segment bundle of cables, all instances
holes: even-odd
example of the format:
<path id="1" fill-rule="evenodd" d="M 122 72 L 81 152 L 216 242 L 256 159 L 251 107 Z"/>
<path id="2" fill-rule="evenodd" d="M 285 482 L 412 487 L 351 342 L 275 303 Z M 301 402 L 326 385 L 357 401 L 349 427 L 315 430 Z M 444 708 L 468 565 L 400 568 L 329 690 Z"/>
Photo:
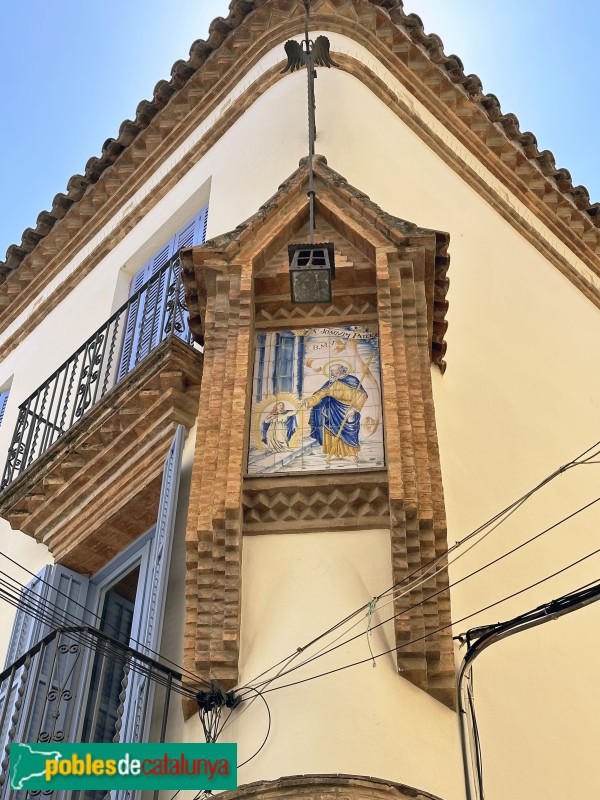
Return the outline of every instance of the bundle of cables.
<path id="1" fill-rule="evenodd" d="M 233 691 L 224 692 L 218 682 L 212 681 L 209 690 L 198 692 L 196 696 L 199 714 L 205 737 L 206 743 L 216 743 L 220 731 L 219 726 L 222 710 L 224 707 L 232 710 L 237 707 L 242 700 L 242 698 L 235 695 Z"/>

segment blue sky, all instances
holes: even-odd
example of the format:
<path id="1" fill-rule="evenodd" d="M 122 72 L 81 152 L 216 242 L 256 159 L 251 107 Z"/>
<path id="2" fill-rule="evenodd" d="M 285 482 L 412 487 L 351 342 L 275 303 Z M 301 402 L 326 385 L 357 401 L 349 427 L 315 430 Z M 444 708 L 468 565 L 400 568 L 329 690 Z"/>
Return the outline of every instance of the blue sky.
<path id="1" fill-rule="evenodd" d="M 83 172 L 88 157 L 100 154 L 103 141 L 117 134 L 122 119 L 133 118 L 139 100 L 150 97 L 157 80 L 168 77 L 173 62 L 187 56 L 192 42 L 207 35 L 209 22 L 216 16 L 227 16 L 228 0 L 118 0 L 61 0 L 60 4 L 39 0 L 21 0 L 21 4 L 5 2 L 0 5 L 0 29 L 4 32 L 0 58 L 3 92 L 2 123 L 0 127 L 0 166 L 2 181 L 0 208 L 0 257 L 11 243 L 20 241 L 22 230 L 34 225 L 39 211 L 50 207 L 55 193 L 64 190 L 71 174 Z M 576 0 L 570 7 L 556 0 L 405 0 L 405 11 L 420 14 L 428 31 L 441 35 L 447 53 L 457 53 L 463 61 L 466 72 L 476 72 L 482 80 L 485 91 L 498 95 L 503 111 L 517 113 L 523 130 L 533 130 L 541 149 L 553 150 L 558 165 L 570 169 L 575 184 L 586 184 L 593 201 L 600 201 L 600 159 L 597 152 L 600 111 L 597 104 L 598 44 L 600 37 L 600 3 L 596 0 Z"/>

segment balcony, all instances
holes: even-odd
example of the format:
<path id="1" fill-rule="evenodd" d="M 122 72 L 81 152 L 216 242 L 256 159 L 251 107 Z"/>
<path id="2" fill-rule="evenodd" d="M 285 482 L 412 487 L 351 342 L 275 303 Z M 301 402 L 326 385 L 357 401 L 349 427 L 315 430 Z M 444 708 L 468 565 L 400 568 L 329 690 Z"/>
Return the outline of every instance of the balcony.
<path id="1" fill-rule="evenodd" d="M 10 745 L 13 741 L 41 742 L 47 744 L 58 742 L 165 742 L 169 728 L 179 719 L 181 698 L 188 698 L 192 703 L 199 688 L 185 681 L 181 673 L 147 654 L 123 643 L 90 625 L 56 627 L 0 674 L 0 799 L 5 800 L 23 800 L 41 793 L 36 791 L 17 791 L 9 789 Z M 58 800 L 76 796 L 80 800 L 111 797 L 122 800 L 132 796 L 131 791 L 116 790 L 111 793 L 90 790 L 74 792 L 42 792 Z"/>
<path id="2" fill-rule="evenodd" d="M 57 561 L 87 574 L 99 568 L 155 521 L 163 460 L 178 423 L 190 428 L 196 419 L 203 357 L 192 345 L 187 320 L 178 256 L 173 257 L 145 284 L 20 406 L 0 490 L 0 514 L 14 527 L 47 544 Z"/>

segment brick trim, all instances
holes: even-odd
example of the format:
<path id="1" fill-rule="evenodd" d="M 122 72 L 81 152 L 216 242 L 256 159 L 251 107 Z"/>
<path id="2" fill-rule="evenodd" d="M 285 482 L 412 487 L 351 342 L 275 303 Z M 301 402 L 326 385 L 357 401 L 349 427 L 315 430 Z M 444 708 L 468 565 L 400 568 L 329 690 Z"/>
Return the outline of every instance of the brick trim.
<path id="1" fill-rule="evenodd" d="M 231 232 L 181 254 L 192 331 L 206 347 L 187 536 L 187 603 L 185 667 L 231 687 L 237 682 L 244 492 L 252 482 L 244 483 L 253 354 L 254 310 L 253 285 L 270 262 L 266 254 L 276 253 L 290 241 L 305 219 L 307 171 L 303 165 L 258 213 Z M 432 360 L 438 360 L 434 345 L 437 306 L 444 314 L 448 235 L 425 229 L 386 214 L 319 159 L 316 165 L 317 204 L 340 235 L 373 260 L 379 324 L 387 460 L 393 581 L 400 582 L 446 549 L 446 528 L 430 369 Z M 396 630 L 398 670 L 403 676 L 452 708 L 454 701 L 453 647 L 449 629 L 433 637 L 431 632 L 450 623 L 450 600 L 421 602 L 430 589 L 429 585 L 396 601 Z M 298 491 L 310 496 L 312 477 L 294 476 Z M 283 491 L 287 482 L 272 480 L 263 485 L 264 493 Z M 299 531 L 292 522 L 273 522 L 273 531 Z M 448 588 L 445 572 L 433 582 L 436 588 Z M 407 647 L 407 640 L 428 637 Z M 278 284 L 277 275 L 267 274 Z M 329 530 L 325 521 L 319 528 Z"/>

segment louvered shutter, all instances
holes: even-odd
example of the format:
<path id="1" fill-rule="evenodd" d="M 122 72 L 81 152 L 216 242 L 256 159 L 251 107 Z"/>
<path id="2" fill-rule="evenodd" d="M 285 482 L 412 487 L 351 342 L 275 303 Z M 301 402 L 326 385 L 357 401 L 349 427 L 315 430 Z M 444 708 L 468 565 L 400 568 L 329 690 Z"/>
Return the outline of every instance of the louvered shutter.
<path id="1" fill-rule="evenodd" d="M 172 239 L 133 277 L 131 286 L 130 298 L 139 292 L 139 296 L 131 303 L 127 319 L 118 376 L 119 380 L 145 357 L 158 342 L 158 333 L 161 321 L 160 300 L 164 295 L 166 283 L 166 276 L 154 277 L 159 270 L 169 261 L 173 251 L 174 239 Z"/>
<path id="2" fill-rule="evenodd" d="M 40 608 L 40 613 L 44 606 L 52 571 L 52 565 L 48 565 L 41 570 L 39 574 L 30 581 L 21 592 L 20 600 L 14 620 L 4 667 L 8 667 L 35 644 L 41 637 L 42 624 L 36 613 Z"/>
<path id="3" fill-rule="evenodd" d="M 8 765 L 7 757 L 9 741 L 70 741 L 77 726 L 81 700 L 76 696 L 80 683 L 81 669 L 85 667 L 86 654 L 85 649 L 76 638 L 66 639 L 62 636 L 35 655 L 27 666 L 20 667 L 0 688 L 0 708 L 2 715 L 0 738 L 3 775 Z M 86 578 L 59 565 L 48 565 L 21 592 L 19 607 L 14 622 L 8 650 L 5 669 L 26 653 L 56 627 L 76 625 L 82 623 L 89 582 Z M 7 792 L 8 785 L 6 781 L 2 789 Z"/>
<path id="4" fill-rule="evenodd" d="M 22 590 L 19 604 L 14 620 L 4 667 L 6 669 L 31 648 L 41 637 L 41 623 L 35 615 L 42 606 L 47 586 L 45 582 L 49 576 L 52 566 L 47 566 Z M 21 681 L 27 676 L 22 666 L 0 685 L 0 773 L 7 778 L 2 787 L 5 792 L 0 792 L 2 798 L 7 790 L 8 754 L 7 747 L 10 739 L 15 738 L 17 728 L 12 721 L 13 714 L 19 724 L 20 712 L 16 705 L 19 698 L 18 692 Z"/>
<path id="5" fill-rule="evenodd" d="M 179 275 L 178 268 L 172 272 L 168 271 L 152 282 L 151 278 L 182 248 L 202 243 L 205 239 L 208 213 L 208 204 L 173 237 L 133 276 L 130 293 L 131 298 L 146 284 L 151 281 L 131 305 L 127 318 L 118 373 L 118 380 L 135 367 L 170 331 L 170 325 L 175 325 L 175 334 L 185 341 L 189 341 L 188 313 L 183 308 L 185 300 L 183 283 L 179 284 L 179 302 L 176 306 L 175 318 L 169 321 L 165 308 L 169 287 L 173 292 Z"/>
<path id="6" fill-rule="evenodd" d="M 81 706 L 81 699 L 77 696 L 80 689 L 80 674 L 87 664 L 88 650 L 81 642 L 81 637 L 76 635 L 67 638 L 64 634 L 58 638 L 40 655 L 31 670 L 28 682 L 29 687 L 25 704 L 29 711 L 19 731 L 19 741 L 72 741 L 79 721 L 78 716 Z M 88 579 L 60 565 L 53 565 L 49 571 L 43 604 L 45 610 L 44 619 L 39 632 L 38 640 L 57 627 L 68 627 L 82 624 L 88 588 Z"/>
<path id="7" fill-rule="evenodd" d="M 117 381 L 119 380 L 131 369 L 135 359 L 134 350 L 134 342 L 139 324 L 138 318 L 140 306 L 143 299 L 141 296 L 132 301 L 128 312 L 124 334 Z M 142 269 L 135 274 L 132 280 L 130 290 L 130 297 L 134 296 L 148 280 L 147 264 Z"/>
<path id="8" fill-rule="evenodd" d="M 185 429 L 180 424 L 171 445 L 164 468 L 156 530 L 149 556 L 147 570 L 140 577 L 136 599 L 136 611 L 132 631 L 132 647 L 152 657 L 159 651 L 175 520 L 176 509 L 179 487 L 179 479 Z M 153 683 L 144 672 L 132 670 L 128 676 L 126 697 L 123 711 L 120 742 L 135 742 L 147 740 L 151 715 L 148 711 L 152 706 Z M 129 795 L 117 795 L 121 799 Z"/>
<path id="9" fill-rule="evenodd" d="M 7 391 L 0 392 L 0 424 L 1 426 L 9 395 L 9 390 L 5 390 Z"/>
<path id="10" fill-rule="evenodd" d="M 178 252 L 182 248 L 193 246 L 204 242 L 206 233 L 208 210 L 208 205 L 206 205 L 183 228 L 175 235 L 175 245 L 174 252 Z"/>
<path id="11" fill-rule="evenodd" d="M 150 353 L 160 342 L 162 338 L 161 334 L 164 317 L 164 300 L 170 278 L 170 270 L 157 274 L 168 262 L 173 254 L 174 240 L 172 240 L 156 254 L 150 265 L 151 276 L 144 292 L 137 338 L 134 343 L 133 349 L 134 365 L 138 363 Z"/>

